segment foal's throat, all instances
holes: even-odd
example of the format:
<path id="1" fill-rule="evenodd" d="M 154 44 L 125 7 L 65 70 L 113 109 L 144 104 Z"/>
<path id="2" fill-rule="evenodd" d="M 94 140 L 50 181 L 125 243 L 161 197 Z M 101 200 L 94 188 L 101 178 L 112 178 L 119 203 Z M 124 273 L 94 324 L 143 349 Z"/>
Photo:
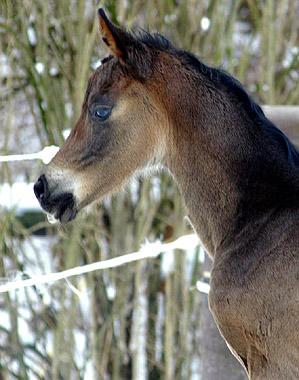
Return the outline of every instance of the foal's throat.
<path id="1" fill-rule="evenodd" d="M 216 141 L 207 141 L 197 132 L 196 128 L 191 128 L 190 135 L 186 134 L 187 129 L 180 133 L 180 137 L 174 139 L 175 143 L 171 148 L 171 156 L 169 168 L 176 180 L 178 184 L 187 209 L 189 218 L 201 241 L 208 253 L 213 257 L 222 246 L 227 246 L 233 237 L 239 227 L 240 213 L 242 213 L 241 206 L 247 196 L 240 187 L 240 180 L 246 173 L 242 172 L 242 167 L 236 167 L 235 162 L 236 158 L 231 156 L 229 152 L 225 152 L 225 147 L 220 147 Z"/>
<path id="2" fill-rule="evenodd" d="M 202 158 L 191 158 L 183 165 L 173 170 L 173 173 L 177 181 L 186 206 L 189 218 L 203 245 L 212 257 L 216 254 L 217 249 L 222 245 L 236 227 L 237 210 L 237 206 L 239 202 L 240 196 L 233 181 L 230 181 L 225 172 L 219 173 L 222 169 L 212 170 L 213 164 L 209 163 L 209 168 L 204 168 L 198 161 Z"/>

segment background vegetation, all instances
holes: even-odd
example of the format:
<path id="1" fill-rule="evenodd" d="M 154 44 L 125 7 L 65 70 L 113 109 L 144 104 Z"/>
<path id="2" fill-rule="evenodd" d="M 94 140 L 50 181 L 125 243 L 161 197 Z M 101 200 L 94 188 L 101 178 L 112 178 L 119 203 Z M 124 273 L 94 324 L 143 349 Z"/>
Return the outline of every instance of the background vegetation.
<path id="1" fill-rule="evenodd" d="M 0 0 L 0 134 L 0 155 L 37 151 L 48 144 L 61 145 L 64 131 L 74 126 L 79 114 L 88 77 L 106 52 L 100 43 L 96 13 L 98 6 L 104 6 L 116 23 L 131 28 L 138 27 L 161 32 L 175 44 L 201 56 L 208 65 L 221 66 L 237 77 L 259 102 L 270 104 L 299 104 L 299 38 L 298 34 L 299 0 L 201 0 L 135 0 L 104 1 L 80 0 Z M 0 379 L 141 379 L 145 368 L 147 379 L 199 379 L 199 319 L 201 295 L 194 287 L 200 276 L 199 250 L 194 253 L 178 251 L 173 253 L 172 263 L 165 256 L 75 278 L 70 281 L 0 295 Z M 49 270 L 57 271 L 138 250 L 145 238 L 167 240 L 181 235 L 188 229 L 183 218 L 185 213 L 177 188 L 170 178 L 164 175 L 141 181 L 114 197 L 81 213 L 75 222 L 63 228 L 51 225 L 39 214 L 31 214 L 21 218 L 16 209 L 0 209 L 0 277 L 6 280 L 24 277 Z M 31 182 L 37 178 L 41 163 L 21 162 L 0 165 L 0 183 Z M 46 238 L 36 238 L 38 233 L 46 233 Z"/>

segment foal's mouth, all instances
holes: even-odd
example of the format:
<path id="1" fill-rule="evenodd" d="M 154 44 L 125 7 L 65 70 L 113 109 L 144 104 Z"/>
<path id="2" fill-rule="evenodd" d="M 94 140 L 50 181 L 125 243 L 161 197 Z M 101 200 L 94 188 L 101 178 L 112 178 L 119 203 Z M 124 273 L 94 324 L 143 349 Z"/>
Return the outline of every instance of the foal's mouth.
<path id="1" fill-rule="evenodd" d="M 78 212 L 73 194 L 69 192 L 65 192 L 55 195 L 50 193 L 48 182 L 45 176 L 46 175 L 42 175 L 34 185 L 34 192 L 43 210 L 47 213 L 48 219 L 52 223 L 59 220 L 62 223 L 67 223 L 74 219 Z"/>

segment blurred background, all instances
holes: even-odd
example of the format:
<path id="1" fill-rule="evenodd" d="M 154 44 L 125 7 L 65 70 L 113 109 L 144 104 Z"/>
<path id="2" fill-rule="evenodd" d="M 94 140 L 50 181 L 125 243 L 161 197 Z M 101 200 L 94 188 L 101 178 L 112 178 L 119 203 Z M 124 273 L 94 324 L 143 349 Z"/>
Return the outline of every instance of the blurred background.
<path id="1" fill-rule="evenodd" d="M 97 7 L 103 6 L 114 22 L 127 28 L 141 28 L 162 33 L 177 46 L 197 54 L 206 64 L 222 68 L 238 78 L 259 104 L 293 106 L 299 103 L 299 0 L 145 0 L 94 1 L 90 0 L 0 0 L 0 156 L 29 154 L 42 150 L 45 146 L 62 144 L 70 128 L 74 126 L 79 115 L 88 77 L 107 53 L 98 36 Z M 0 379 L 42 379 L 51 380 L 124 379 L 241 380 L 245 378 L 243 370 L 229 352 L 215 329 L 207 308 L 207 296 L 198 290 L 197 280 L 207 281 L 209 264 L 205 263 L 203 248 L 198 247 L 188 250 L 176 250 L 145 260 L 52 283 L 0 294 Z M 135 182 L 124 191 L 81 212 L 75 221 L 66 226 L 53 225 L 48 222 L 34 198 L 32 184 L 37 178 L 42 165 L 40 160 L 24 160 L 0 163 L 0 282 L 5 283 L 51 272 L 55 272 L 136 251 L 146 241 L 170 241 L 190 231 L 190 227 L 184 218 L 185 212 L 177 187 L 168 175 L 163 174 Z M 298 126 L 291 122 L 286 131 L 295 141 L 298 136 Z"/>

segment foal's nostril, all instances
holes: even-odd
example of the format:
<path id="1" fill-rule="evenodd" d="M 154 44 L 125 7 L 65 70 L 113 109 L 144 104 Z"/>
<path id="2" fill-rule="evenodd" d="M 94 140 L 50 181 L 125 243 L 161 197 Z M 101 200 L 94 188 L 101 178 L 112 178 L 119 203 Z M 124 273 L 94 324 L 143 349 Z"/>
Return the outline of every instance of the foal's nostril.
<path id="1" fill-rule="evenodd" d="M 46 197 L 48 185 L 47 182 L 45 175 L 41 175 L 34 186 L 34 192 L 37 198 L 40 202 Z"/>

